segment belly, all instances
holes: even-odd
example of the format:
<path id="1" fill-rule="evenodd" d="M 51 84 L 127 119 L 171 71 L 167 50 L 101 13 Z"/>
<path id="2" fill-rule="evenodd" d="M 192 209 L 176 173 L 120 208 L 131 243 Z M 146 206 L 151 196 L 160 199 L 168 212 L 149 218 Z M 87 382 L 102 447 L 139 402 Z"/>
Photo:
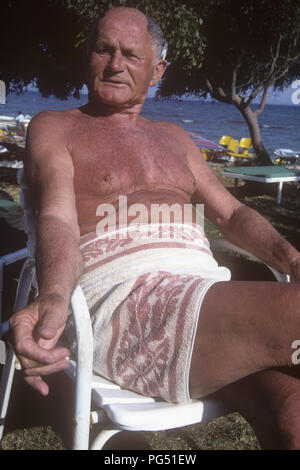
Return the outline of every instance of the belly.
<path id="1" fill-rule="evenodd" d="M 180 223 L 188 223 L 196 221 L 196 214 L 188 196 L 180 191 L 167 188 L 160 188 L 153 190 L 141 190 L 125 195 L 120 194 L 107 200 L 101 200 L 96 197 L 81 197 L 77 199 L 77 204 L 78 218 L 81 234 L 82 235 L 101 229 L 112 229 L 120 225 L 126 225 L 130 223 L 167 223 L 171 222 Z"/>

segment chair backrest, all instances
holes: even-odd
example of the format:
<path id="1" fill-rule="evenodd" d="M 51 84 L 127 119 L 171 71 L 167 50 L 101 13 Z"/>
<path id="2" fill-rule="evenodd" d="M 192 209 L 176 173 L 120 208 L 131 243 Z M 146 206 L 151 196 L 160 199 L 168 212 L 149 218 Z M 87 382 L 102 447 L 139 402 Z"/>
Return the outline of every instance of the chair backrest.
<path id="1" fill-rule="evenodd" d="M 219 144 L 223 146 L 228 146 L 231 140 L 233 140 L 233 137 L 229 136 L 222 136 L 220 139 Z"/>
<path id="2" fill-rule="evenodd" d="M 21 204 L 23 211 L 23 216 L 24 230 L 27 236 L 27 245 L 28 253 L 30 258 L 35 258 L 36 242 L 36 223 L 37 215 L 33 208 L 32 200 L 28 186 L 26 180 L 24 169 L 20 168 L 17 173 L 17 179 L 21 190 L 20 194 Z"/>
<path id="3" fill-rule="evenodd" d="M 241 144 L 239 144 L 241 148 L 247 149 L 252 148 L 252 143 L 251 138 L 241 138 L 240 143 Z"/>
<path id="4" fill-rule="evenodd" d="M 229 150 L 233 152 L 238 153 L 239 148 L 239 144 L 238 140 L 234 139 L 233 139 L 229 142 L 228 149 Z"/>
<path id="5" fill-rule="evenodd" d="M 242 154 L 244 155 L 248 155 L 248 151 L 251 147 L 252 149 L 252 142 L 250 138 L 241 138 L 240 143 L 240 149 L 242 150 Z"/>

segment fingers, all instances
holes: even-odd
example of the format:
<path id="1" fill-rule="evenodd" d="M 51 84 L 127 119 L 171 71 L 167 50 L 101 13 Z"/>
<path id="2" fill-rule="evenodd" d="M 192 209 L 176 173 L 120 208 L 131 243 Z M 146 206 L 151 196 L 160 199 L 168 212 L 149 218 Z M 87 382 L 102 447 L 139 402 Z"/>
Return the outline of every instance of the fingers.
<path id="1" fill-rule="evenodd" d="M 25 355 L 24 352 L 19 353 L 19 358 L 23 369 L 26 369 L 36 367 L 43 367 L 50 366 L 59 362 L 67 358 L 71 354 L 67 348 L 58 347 L 46 352 L 47 354 L 46 360 L 43 360 L 45 357 L 44 353 L 40 355 L 40 359 L 38 359 L 38 354 L 32 354 L 32 349 L 34 348 L 29 348 L 29 352 L 25 351 Z M 46 350 L 42 349 L 43 353 Z"/>
<path id="2" fill-rule="evenodd" d="M 56 348 L 49 350 L 42 347 L 31 339 L 27 339 L 16 345 L 16 352 L 17 356 L 21 358 L 20 360 L 23 367 L 22 361 L 30 360 L 35 362 L 33 363 L 39 363 L 44 365 L 54 363 L 66 357 L 70 354 L 68 349 L 64 348 Z"/>
<path id="3" fill-rule="evenodd" d="M 69 360 L 65 358 L 60 361 L 56 362 L 56 363 L 45 366 L 44 365 L 25 368 L 23 370 L 26 377 L 30 377 L 45 376 L 58 372 L 65 369 L 69 367 Z"/>
<path id="4" fill-rule="evenodd" d="M 12 317 L 10 321 L 10 326 L 14 336 L 14 345 L 17 356 L 20 357 L 27 358 L 42 364 L 50 364 L 58 361 L 69 355 L 68 349 L 64 348 L 54 348 L 64 328 L 64 325 L 59 328 L 52 315 L 44 314 L 41 325 L 42 329 L 45 327 L 48 328 L 52 329 L 51 334 L 45 335 L 49 338 L 41 338 L 39 331 L 40 322 L 34 306 L 30 306 Z M 48 327 L 48 317 L 50 318 Z"/>
<path id="5" fill-rule="evenodd" d="M 42 377 L 66 369 L 69 365 L 69 361 L 65 358 L 71 354 L 67 348 L 55 347 L 60 336 L 64 329 L 67 318 L 67 312 L 60 301 L 55 297 L 44 297 L 36 301 L 11 317 L 10 322 L 10 326 L 13 338 L 15 352 L 20 361 L 25 377 L 26 382 L 38 391 L 43 395 L 47 395 L 49 391 L 48 385 L 43 381 Z"/>
<path id="6" fill-rule="evenodd" d="M 39 336 L 47 340 L 49 340 L 53 338 L 57 335 L 59 330 L 64 327 L 67 319 L 67 314 L 66 310 L 59 305 L 49 302 L 46 304 L 42 301 L 39 307 L 39 321 L 37 327 L 37 331 Z"/>
<path id="7" fill-rule="evenodd" d="M 66 350 L 62 348 L 60 354 L 63 354 L 63 359 L 57 361 L 48 365 L 39 364 L 35 361 L 28 360 L 27 358 L 21 357 L 19 358 L 21 363 L 23 372 L 25 376 L 24 380 L 42 395 L 45 396 L 49 394 L 49 388 L 46 382 L 41 378 L 54 373 L 59 372 L 69 367 L 69 360 L 65 357 Z"/>
<path id="8" fill-rule="evenodd" d="M 41 395 L 46 396 L 47 396 L 49 392 L 49 388 L 47 384 L 43 381 L 41 377 L 25 377 L 25 382 L 39 392 Z"/>

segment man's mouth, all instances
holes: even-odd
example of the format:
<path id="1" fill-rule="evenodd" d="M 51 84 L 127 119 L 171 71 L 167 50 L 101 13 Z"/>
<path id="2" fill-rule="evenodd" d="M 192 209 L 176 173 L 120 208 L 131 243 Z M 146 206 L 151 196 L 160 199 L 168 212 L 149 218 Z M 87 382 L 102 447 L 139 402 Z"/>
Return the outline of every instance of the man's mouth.
<path id="1" fill-rule="evenodd" d="M 125 86 L 128 84 L 126 83 L 121 81 L 106 79 L 102 81 L 105 83 L 107 83 L 114 86 Z"/>

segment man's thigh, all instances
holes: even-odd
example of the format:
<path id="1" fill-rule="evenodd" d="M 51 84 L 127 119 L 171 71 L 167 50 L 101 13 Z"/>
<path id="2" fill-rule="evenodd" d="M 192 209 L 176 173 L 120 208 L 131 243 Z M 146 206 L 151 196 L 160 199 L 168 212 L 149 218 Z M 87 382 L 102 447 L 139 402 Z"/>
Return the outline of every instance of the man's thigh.
<path id="1" fill-rule="evenodd" d="M 201 307 L 192 357 L 190 372 L 190 390 L 191 396 L 197 398 L 212 393 L 233 382 L 256 372 L 276 366 L 287 366 L 291 365 L 292 350 L 291 345 L 295 339 L 300 339 L 300 284 L 294 283 L 229 281 L 216 283 L 208 290 Z"/>

